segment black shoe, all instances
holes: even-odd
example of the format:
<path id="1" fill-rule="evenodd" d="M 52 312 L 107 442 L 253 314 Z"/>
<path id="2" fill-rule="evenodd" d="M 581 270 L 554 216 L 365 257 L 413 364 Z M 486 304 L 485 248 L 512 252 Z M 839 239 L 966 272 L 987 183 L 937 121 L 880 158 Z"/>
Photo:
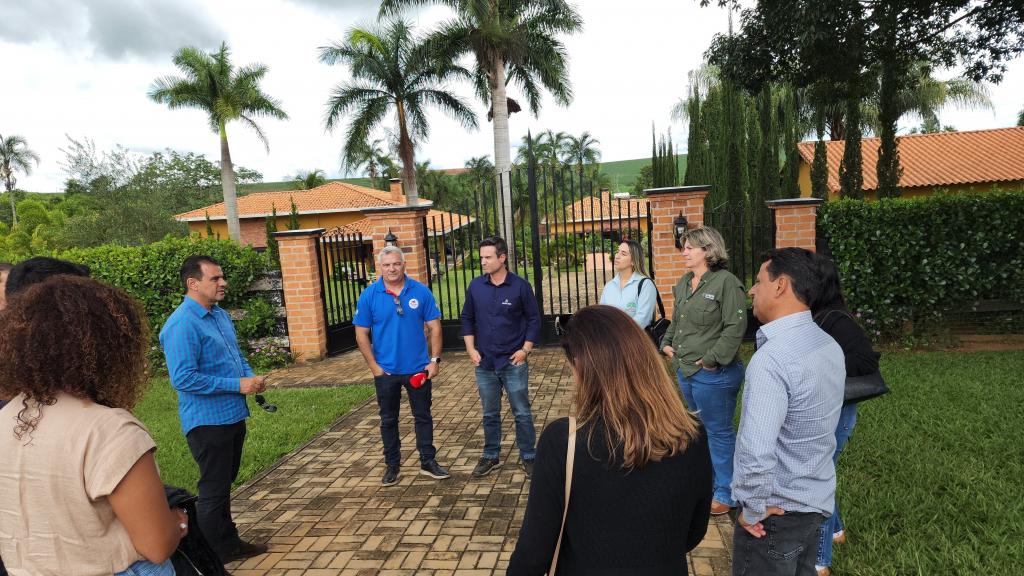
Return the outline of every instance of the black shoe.
<path id="1" fill-rule="evenodd" d="M 382 486 L 389 486 L 397 484 L 400 472 L 400 465 L 388 465 L 381 482 Z"/>
<path id="2" fill-rule="evenodd" d="M 528 478 L 532 478 L 532 476 L 534 465 L 534 459 L 527 459 L 525 460 L 521 460 L 520 466 L 526 474 Z"/>
<path id="3" fill-rule="evenodd" d="M 420 473 L 431 477 L 435 479 L 445 479 L 450 477 L 450 473 L 436 462 L 436 460 L 430 460 L 429 462 L 422 464 Z"/>
<path id="4" fill-rule="evenodd" d="M 238 545 L 230 552 L 221 556 L 221 561 L 225 564 L 252 557 L 261 555 L 267 553 L 268 547 L 264 544 L 256 544 L 243 541 L 240 541 Z"/>
<path id="5" fill-rule="evenodd" d="M 500 463 L 498 459 L 489 459 L 482 456 L 473 471 L 472 475 L 479 478 L 487 475 L 496 468 L 500 466 Z"/>

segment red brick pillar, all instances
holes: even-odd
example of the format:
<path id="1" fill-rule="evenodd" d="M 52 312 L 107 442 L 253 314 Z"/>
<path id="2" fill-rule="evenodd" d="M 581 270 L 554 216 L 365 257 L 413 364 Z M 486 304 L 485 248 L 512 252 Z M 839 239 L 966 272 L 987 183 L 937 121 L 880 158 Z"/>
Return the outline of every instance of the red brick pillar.
<path id="1" fill-rule="evenodd" d="M 290 347 L 292 354 L 298 362 L 321 360 L 326 356 L 327 346 L 325 312 L 321 294 L 320 275 L 318 260 L 318 240 L 324 230 L 320 229 L 275 232 L 274 236 L 278 241 Z"/>
<path id="2" fill-rule="evenodd" d="M 674 303 L 672 287 L 687 270 L 682 261 L 680 249 L 676 247 L 673 229 L 675 220 L 680 214 L 686 218 L 688 228 L 696 228 L 703 225 L 704 217 L 704 199 L 712 187 L 708 185 L 650 189 L 645 190 L 650 203 L 649 215 L 653 229 L 651 241 L 654 268 L 652 274 L 666 309 L 666 315 L 671 316 Z"/>
<path id="3" fill-rule="evenodd" d="M 817 198 L 796 198 L 766 201 L 767 206 L 772 209 L 775 227 L 775 248 L 798 247 L 812 251 L 816 251 L 816 208 L 825 201 Z"/>
<path id="4" fill-rule="evenodd" d="M 362 210 L 370 221 L 373 244 L 373 256 L 375 264 L 377 255 L 386 245 L 385 238 L 389 232 L 397 238 L 396 245 L 401 248 L 405 256 L 407 274 L 414 279 L 427 285 L 428 280 L 427 273 L 428 259 L 424 243 L 425 233 L 423 220 L 429 209 L 429 204 L 413 208 L 406 206 L 387 207 Z"/>

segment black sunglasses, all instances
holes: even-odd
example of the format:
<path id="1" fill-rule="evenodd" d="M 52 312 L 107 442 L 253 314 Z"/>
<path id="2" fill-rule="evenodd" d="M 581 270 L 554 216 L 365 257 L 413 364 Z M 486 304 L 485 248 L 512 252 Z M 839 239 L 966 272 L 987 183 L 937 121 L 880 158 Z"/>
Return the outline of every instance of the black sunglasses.
<path id="1" fill-rule="evenodd" d="M 277 405 L 267 403 L 265 397 L 261 394 L 255 394 L 254 399 L 258 406 L 268 413 L 275 413 L 278 409 Z"/>

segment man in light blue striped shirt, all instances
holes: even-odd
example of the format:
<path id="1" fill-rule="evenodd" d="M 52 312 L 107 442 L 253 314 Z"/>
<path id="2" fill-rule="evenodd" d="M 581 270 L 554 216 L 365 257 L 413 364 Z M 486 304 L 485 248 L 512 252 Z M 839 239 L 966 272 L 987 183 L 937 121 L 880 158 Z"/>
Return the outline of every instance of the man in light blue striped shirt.
<path id="1" fill-rule="evenodd" d="M 740 509 L 734 537 L 733 575 L 814 575 L 819 526 L 833 509 L 835 490 L 835 470 L 832 457 L 835 447 L 835 431 L 843 399 L 846 366 L 840 346 L 814 323 L 807 304 L 817 286 L 811 253 L 800 248 L 771 250 L 750 291 L 755 316 L 764 324 L 757 333 L 758 348 L 748 367 L 734 463 L 732 494 Z"/>
<path id="2" fill-rule="evenodd" d="M 180 271 L 181 280 L 187 292 L 181 305 L 171 314 L 160 333 L 160 341 L 164 351 L 171 383 L 178 395 L 181 425 L 191 452 L 199 467 L 197 519 L 203 535 L 225 563 L 235 560 L 265 553 L 268 547 L 242 541 L 232 520 L 230 506 L 230 488 L 238 473 L 246 431 L 245 421 L 249 414 L 244 395 L 262 392 L 265 388 L 264 377 L 255 375 L 240 351 L 234 327 L 227 313 L 216 304 L 225 298 L 227 283 L 220 265 L 209 256 L 191 256 L 185 260 Z"/>

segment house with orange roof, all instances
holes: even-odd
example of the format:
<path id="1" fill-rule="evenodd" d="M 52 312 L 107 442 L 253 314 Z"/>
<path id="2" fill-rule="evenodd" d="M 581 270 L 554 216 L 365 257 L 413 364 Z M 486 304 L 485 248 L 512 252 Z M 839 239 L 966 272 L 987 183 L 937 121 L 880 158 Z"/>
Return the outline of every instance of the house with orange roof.
<path id="1" fill-rule="evenodd" d="M 646 233 L 648 224 L 647 202 L 646 198 L 634 198 L 628 193 L 612 193 L 604 187 L 597 196 L 586 196 L 565 206 L 563 211 L 555 210 L 542 220 L 540 233 L 554 235 L 598 232 L 606 237 L 618 239 L 621 231 L 630 228 Z"/>
<path id="2" fill-rule="evenodd" d="M 361 233 L 366 244 L 372 244 L 370 224 L 363 211 L 370 208 L 406 205 L 400 179 L 392 179 L 389 192 L 342 182 L 332 182 L 307 190 L 258 192 L 238 197 L 238 208 L 242 243 L 258 248 L 266 248 L 266 221 L 276 208 L 278 229 L 286 229 L 292 202 L 295 203 L 300 229 L 322 228 L 349 234 Z M 177 221 L 187 223 L 190 233 L 207 236 L 207 217 L 214 235 L 228 238 L 225 207 L 222 202 L 180 214 L 174 217 Z M 453 232 L 476 221 L 469 216 L 434 209 L 430 209 L 426 216 L 428 237 Z M 444 230 L 433 230 L 430 224 L 435 221 L 446 222 Z M 432 201 L 420 199 L 420 205 L 430 206 Z M 458 222 L 455 227 L 450 222 Z"/>
<path id="3" fill-rule="evenodd" d="M 997 187 L 1003 190 L 1024 190 L 1024 126 L 998 129 L 907 135 L 898 138 L 897 145 L 903 172 L 898 184 L 904 197 L 928 196 L 942 190 L 954 193 L 969 192 L 985 192 Z M 876 167 L 880 138 L 864 138 L 862 142 L 863 189 L 866 198 L 875 199 L 877 186 Z M 844 141 L 826 141 L 829 199 L 838 198 L 840 188 L 838 175 L 840 161 L 844 153 Z M 802 198 L 811 196 L 810 168 L 813 162 L 815 141 L 798 143 L 798 150 L 801 158 L 799 185 Z"/>

